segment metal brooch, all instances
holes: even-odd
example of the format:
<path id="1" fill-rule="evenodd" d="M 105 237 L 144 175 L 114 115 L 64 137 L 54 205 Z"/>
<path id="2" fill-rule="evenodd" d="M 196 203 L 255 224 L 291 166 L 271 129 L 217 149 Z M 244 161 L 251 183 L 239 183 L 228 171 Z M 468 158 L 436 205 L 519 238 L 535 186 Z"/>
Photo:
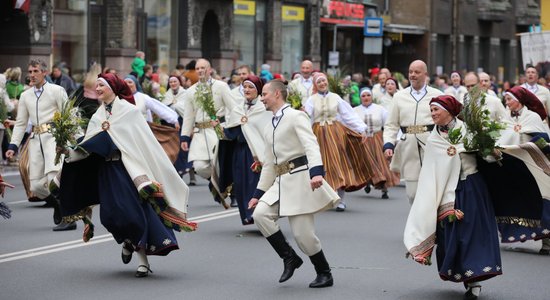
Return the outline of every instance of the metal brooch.
<path id="1" fill-rule="evenodd" d="M 105 131 L 109 129 L 110 127 L 110 123 L 108 121 L 104 121 L 101 125 L 102 130 Z"/>
<path id="2" fill-rule="evenodd" d="M 456 155 L 457 151 L 455 147 L 454 146 L 450 146 L 449 148 L 448 146 L 447 153 L 449 156 L 453 156 Z"/>

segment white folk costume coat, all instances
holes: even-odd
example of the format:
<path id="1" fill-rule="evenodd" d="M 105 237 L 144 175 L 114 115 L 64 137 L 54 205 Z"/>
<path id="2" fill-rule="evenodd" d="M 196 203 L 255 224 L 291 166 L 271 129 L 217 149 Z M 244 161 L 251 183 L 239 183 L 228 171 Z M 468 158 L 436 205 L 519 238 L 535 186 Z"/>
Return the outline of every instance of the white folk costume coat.
<path id="1" fill-rule="evenodd" d="M 82 143 L 93 137 L 105 129 L 121 153 L 121 159 L 129 175 L 132 179 L 138 191 L 143 187 L 154 182 L 160 183 L 165 198 L 172 212 L 185 219 L 184 215 L 187 211 L 189 188 L 181 178 L 153 134 L 139 110 L 133 105 L 117 97 L 112 104 L 111 115 L 106 114 L 105 103 L 101 105 L 91 119 Z M 70 150 L 70 154 L 66 161 L 75 161 L 86 157 L 80 151 Z"/>
<path id="2" fill-rule="evenodd" d="M 460 86 L 457 88 L 451 85 L 448 88 L 444 90 L 444 94 L 446 95 L 450 95 L 452 96 L 461 103 L 463 104 L 464 102 L 464 97 L 468 92 L 468 91 L 465 86 Z"/>
<path id="3" fill-rule="evenodd" d="M 372 90 L 373 102 L 377 104 L 381 103 L 382 99 L 387 93 L 385 89 L 383 88 L 382 87 L 380 83 L 376 83 L 372 88 Z"/>
<path id="4" fill-rule="evenodd" d="M 423 149 L 430 132 L 426 132 L 417 134 L 408 134 L 404 132 L 398 141 L 397 137 L 400 127 L 405 127 L 417 125 L 433 125 L 429 104 L 432 98 L 442 95 L 443 92 L 425 85 L 426 94 L 418 101 L 411 95 L 412 89 L 410 86 L 394 94 L 393 101 L 394 103 L 389 113 L 388 118 L 384 127 L 383 139 L 385 144 L 390 143 L 395 146 L 394 153 L 390 167 L 392 171 L 401 173 L 402 178 L 408 181 L 416 181 L 420 172 Z"/>
<path id="5" fill-rule="evenodd" d="M 497 145 L 516 145 L 526 143 L 530 141 L 532 137 L 528 133 L 544 132 L 550 134 L 540 117 L 537 113 L 530 111 L 527 107 L 523 107 L 519 112 L 521 114 L 517 117 L 510 117 L 504 121 L 507 127 L 501 131 L 501 136 L 497 142 Z M 510 115 L 510 111 L 508 109 L 508 115 Z"/>
<path id="6" fill-rule="evenodd" d="M 384 107 L 388 112 L 388 114 L 390 110 L 393 105 L 393 96 L 388 93 L 385 93 L 383 97 L 380 99 L 379 104 L 380 105 Z"/>
<path id="7" fill-rule="evenodd" d="M 210 116 L 201 108 L 195 97 L 196 89 L 198 82 L 188 89 L 184 99 L 185 108 L 183 120 L 183 125 L 181 129 L 181 136 L 189 138 L 193 133 L 193 141 L 190 146 L 188 161 L 202 160 L 203 161 L 210 161 L 213 159 L 214 151 L 218 143 L 218 138 L 213 128 L 207 128 L 203 129 L 195 128 L 195 124 L 211 121 Z M 227 84 L 222 81 L 211 79 L 206 83 L 211 85 L 215 110 L 217 111 L 217 116 L 220 117 L 228 115 L 227 111 L 232 111 L 236 103 Z M 225 122 L 229 121 L 227 117 Z"/>
<path id="8" fill-rule="evenodd" d="M 455 193 L 459 179 L 465 179 L 467 175 L 477 172 L 475 158 L 471 156 L 460 156 L 465 150 L 462 143 L 452 144 L 435 129 L 434 129 L 428 138 L 422 168 L 419 175 L 417 192 L 409 213 L 404 232 L 404 243 L 408 251 L 413 257 L 422 256 L 429 256 L 435 244 L 437 222 L 447 216 L 454 213 Z M 455 128 L 460 128 L 465 135 L 465 129 L 458 119 Z"/>
<path id="9" fill-rule="evenodd" d="M 304 112 L 293 109 L 287 105 L 282 108 L 282 116 L 275 125 L 271 124 L 267 126 L 264 135 L 266 143 L 265 162 L 261 174 L 257 189 L 265 192 L 260 200 L 271 206 L 279 201 L 280 216 L 290 216 L 315 213 L 333 207 L 339 199 L 337 194 L 324 179 L 321 187 L 312 191 L 310 183 L 310 174 L 309 169 L 323 165 L 317 140 L 312 131 L 309 119 Z M 275 164 L 281 164 L 304 155 L 307 156 L 308 164 L 297 168 L 288 173 L 278 176 L 275 171 Z"/>
<path id="10" fill-rule="evenodd" d="M 506 109 L 502 103 L 502 102 L 497 96 L 493 96 L 487 93 L 486 95 L 485 102 L 485 107 L 489 110 L 490 114 L 490 118 L 495 121 L 502 122 L 503 122 L 507 119 L 508 119 L 510 114 L 506 112 Z"/>
<path id="11" fill-rule="evenodd" d="M 300 94 L 301 99 L 302 101 L 302 105 L 306 104 L 305 103 L 309 98 L 312 95 L 313 87 L 312 75 L 307 81 L 311 83 L 308 88 L 308 85 L 304 84 L 305 79 L 301 77 L 291 81 L 288 86 L 289 90 L 292 90 Z"/>
<path id="12" fill-rule="evenodd" d="M 43 91 L 38 99 L 34 92 L 34 88 L 32 87 L 22 93 L 19 101 L 17 117 L 13 131 L 10 143 L 19 148 L 29 122 L 34 126 L 45 125 L 52 122 L 55 111 L 61 111 L 63 104 L 68 101 L 67 93 L 63 87 L 46 82 L 43 86 Z M 48 190 L 47 173 L 54 172 L 58 172 L 61 168 L 61 164 L 54 164 L 56 153 L 56 144 L 55 140 L 50 132 L 47 132 L 39 134 L 31 133 L 28 146 L 29 156 L 29 178 L 31 181 L 36 180 L 44 180 L 44 190 L 39 192 L 39 196 L 47 197 L 50 193 Z M 44 171 L 32 167 L 43 161 L 44 165 Z"/>

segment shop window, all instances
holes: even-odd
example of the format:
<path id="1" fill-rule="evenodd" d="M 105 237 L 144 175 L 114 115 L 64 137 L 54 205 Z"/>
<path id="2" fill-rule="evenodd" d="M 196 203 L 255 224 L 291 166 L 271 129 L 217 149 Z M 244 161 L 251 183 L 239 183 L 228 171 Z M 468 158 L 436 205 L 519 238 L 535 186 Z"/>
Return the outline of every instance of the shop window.
<path id="1" fill-rule="evenodd" d="M 304 41 L 304 30 L 305 10 L 303 7 L 284 5 L 282 7 L 282 71 L 287 78 L 294 72 L 300 70 L 300 64 L 303 59 Z"/>
<path id="2" fill-rule="evenodd" d="M 259 67 L 263 62 L 265 27 L 265 2 L 261 1 L 235 0 L 233 6 L 234 10 L 233 39 L 233 46 L 235 51 L 236 65 L 249 65 L 252 69 L 257 71 Z"/>
<path id="3" fill-rule="evenodd" d="M 146 62 L 149 64 L 155 64 L 164 69 L 168 70 L 174 66 L 175 62 L 175 58 L 171 61 L 170 49 L 172 49 L 171 39 L 172 21 L 172 0 L 144 0 L 144 11 L 147 15 L 147 27 L 146 31 L 147 35 L 146 40 L 146 49 L 144 49 L 146 56 Z"/>

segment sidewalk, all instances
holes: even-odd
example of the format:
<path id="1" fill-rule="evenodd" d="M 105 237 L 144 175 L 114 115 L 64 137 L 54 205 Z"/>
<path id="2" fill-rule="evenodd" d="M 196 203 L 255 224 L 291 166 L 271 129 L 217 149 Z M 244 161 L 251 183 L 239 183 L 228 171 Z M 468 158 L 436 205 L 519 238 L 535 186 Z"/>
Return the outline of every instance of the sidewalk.
<path id="1" fill-rule="evenodd" d="M 8 162 L 8 164 L 7 165 L 1 164 L 0 167 L 0 173 L 3 177 L 12 176 L 20 176 L 19 169 L 18 163 L 19 164 L 18 160 L 13 162 Z"/>

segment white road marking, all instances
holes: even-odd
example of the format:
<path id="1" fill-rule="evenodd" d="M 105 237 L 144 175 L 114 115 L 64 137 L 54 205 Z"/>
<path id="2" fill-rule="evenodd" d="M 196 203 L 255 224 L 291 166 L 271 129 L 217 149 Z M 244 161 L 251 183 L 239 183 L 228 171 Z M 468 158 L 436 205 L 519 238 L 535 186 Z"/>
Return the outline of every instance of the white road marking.
<path id="1" fill-rule="evenodd" d="M 96 236 L 86 243 L 84 243 L 81 239 L 35 248 L 14 252 L 3 254 L 0 255 L 0 264 L 3 263 L 47 254 L 87 246 L 89 246 L 114 240 L 111 234 L 103 234 L 105 235 Z M 212 213 L 190 218 L 189 221 L 200 223 L 238 215 L 239 213 L 237 209 L 231 209 L 220 212 Z"/>

